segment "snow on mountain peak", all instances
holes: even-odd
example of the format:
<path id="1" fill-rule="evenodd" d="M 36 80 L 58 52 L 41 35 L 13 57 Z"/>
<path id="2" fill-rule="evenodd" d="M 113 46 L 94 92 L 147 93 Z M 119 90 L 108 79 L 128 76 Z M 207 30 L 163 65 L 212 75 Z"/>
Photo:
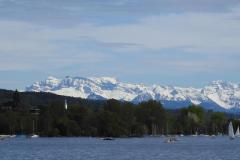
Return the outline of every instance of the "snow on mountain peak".
<path id="1" fill-rule="evenodd" d="M 226 109 L 235 108 L 239 108 L 240 106 L 240 86 L 237 84 L 230 82 L 229 82 L 218 80 L 219 81 L 214 81 L 209 85 L 204 87 L 203 92 L 204 96 L 213 101 L 220 106 Z"/>
<path id="2" fill-rule="evenodd" d="M 151 99 L 162 101 L 187 102 L 197 104 L 208 103 L 212 104 L 216 104 L 221 107 L 225 109 L 238 108 L 240 109 L 240 85 L 231 82 L 221 81 L 214 81 L 208 85 L 203 88 L 195 88 L 191 87 L 187 88 L 160 85 L 146 86 L 142 84 L 136 84 L 124 83 L 119 81 L 115 78 L 109 77 L 92 77 L 88 78 L 78 77 L 73 77 L 67 76 L 62 79 L 58 79 L 54 77 L 50 76 L 45 80 L 40 82 L 36 82 L 30 86 L 26 87 L 26 91 L 43 92 L 50 92 L 61 95 L 77 97 L 93 99 L 109 99 L 113 98 L 118 100 L 131 101 L 137 103 Z"/>
<path id="3" fill-rule="evenodd" d="M 50 76 L 49 76 L 46 81 L 47 84 L 58 85 L 60 81 L 60 80 L 54 77 Z"/>
<path id="4" fill-rule="evenodd" d="M 88 78 L 99 83 L 109 83 L 116 84 L 118 82 L 116 78 L 112 77 L 92 77 Z"/>

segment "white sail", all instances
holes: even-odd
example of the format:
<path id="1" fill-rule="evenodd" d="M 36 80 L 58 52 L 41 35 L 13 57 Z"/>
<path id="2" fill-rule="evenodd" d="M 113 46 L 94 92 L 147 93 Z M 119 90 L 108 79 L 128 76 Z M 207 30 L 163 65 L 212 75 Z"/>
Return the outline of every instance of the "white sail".
<path id="1" fill-rule="evenodd" d="M 68 107 L 67 100 L 65 98 L 65 108 L 67 111 Z"/>
<path id="2" fill-rule="evenodd" d="M 233 139 L 235 138 L 233 127 L 232 122 L 230 122 L 228 128 L 228 133 L 230 138 Z"/>
<path id="3" fill-rule="evenodd" d="M 240 137 L 240 136 L 239 125 L 235 134 L 236 137 Z"/>

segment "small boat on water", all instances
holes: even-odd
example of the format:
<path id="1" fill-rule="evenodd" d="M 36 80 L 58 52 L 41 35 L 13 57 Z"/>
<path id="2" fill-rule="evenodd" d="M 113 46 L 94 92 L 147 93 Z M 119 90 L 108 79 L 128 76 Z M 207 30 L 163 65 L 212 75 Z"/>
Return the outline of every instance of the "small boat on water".
<path id="1" fill-rule="evenodd" d="M 15 135 L 0 135 L 0 140 L 4 140 L 10 138 L 15 138 L 17 136 Z"/>
<path id="2" fill-rule="evenodd" d="M 17 136 L 15 135 L 10 135 L 10 138 L 15 138 Z"/>
<path id="3" fill-rule="evenodd" d="M 175 137 L 171 137 L 173 136 L 169 137 L 163 142 L 168 143 L 174 143 L 179 140 Z"/>
<path id="4" fill-rule="evenodd" d="M 6 140 L 4 139 L 9 138 L 9 136 L 7 135 L 0 135 L 0 140 Z"/>
<path id="5" fill-rule="evenodd" d="M 210 138 L 215 139 L 216 138 L 216 134 L 215 136 L 214 134 L 210 136 Z"/>
<path id="6" fill-rule="evenodd" d="M 197 137 L 198 136 L 198 132 L 196 130 L 195 134 L 191 135 L 194 137 Z"/>
<path id="7" fill-rule="evenodd" d="M 208 137 L 213 135 L 203 134 L 198 135 L 202 137 Z"/>
<path id="8" fill-rule="evenodd" d="M 228 128 L 228 134 L 230 139 L 233 140 L 235 137 L 233 127 L 232 122 L 230 122 Z"/>
<path id="9" fill-rule="evenodd" d="M 39 138 L 39 135 L 33 134 L 29 135 L 27 135 L 27 138 Z"/>
<path id="10" fill-rule="evenodd" d="M 237 131 L 235 133 L 235 137 L 240 137 L 240 134 L 239 127 L 238 125 Z"/>
<path id="11" fill-rule="evenodd" d="M 40 136 L 36 134 L 35 135 L 35 130 L 34 119 L 33 121 L 33 129 L 32 134 L 27 135 L 26 137 L 29 138 L 38 138 Z"/>
<path id="12" fill-rule="evenodd" d="M 110 140 L 108 141 L 112 140 L 116 140 L 114 138 L 110 137 L 106 137 L 104 138 L 99 138 L 102 140 Z"/>

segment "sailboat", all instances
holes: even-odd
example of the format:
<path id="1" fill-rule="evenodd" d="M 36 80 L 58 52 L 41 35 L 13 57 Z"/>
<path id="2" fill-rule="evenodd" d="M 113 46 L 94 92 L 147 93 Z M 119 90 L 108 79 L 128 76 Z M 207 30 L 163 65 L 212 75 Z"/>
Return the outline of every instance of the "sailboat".
<path id="1" fill-rule="evenodd" d="M 35 124 L 33 119 L 33 130 L 32 134 L 28 135 L 27 138 L 38 138 L 40 136 L 36 134 L 35 133 L 35 127 L 34 123 Z"/>
<path id="2" fill-rule="evenodd" d="M 164 140 L 164 143 L 170 143 L 168 144 L 174 143 L 178 140 L 177 139 L 176 137 L 172 135 L 173 136 L 169 135 L 168 134 L 168 122 L 167 125 L 167 134 L 166 132 L 167 139 Z"/>
<path id="3" fill-rule="evenodd" d="M 235 134 L 235 137 L 240 137 L 240 136 L 239 125 Z"/>
<path id="4" fill-rule="evenodd" d="M 234 139 L 235 137 L 233 127 L 232 122 L 230 122 L 228 127 L 228 131 L 229 137 L 230 139 Z"/>

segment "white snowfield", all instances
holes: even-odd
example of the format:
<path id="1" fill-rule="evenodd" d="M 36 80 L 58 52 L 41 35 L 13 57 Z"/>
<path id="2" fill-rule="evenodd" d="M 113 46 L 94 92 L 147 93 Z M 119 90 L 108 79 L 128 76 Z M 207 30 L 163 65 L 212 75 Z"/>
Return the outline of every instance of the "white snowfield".
<path id="1" fill-rule="evenodd" d="M 227 109 L 240 108 L 240 84 L 222 81 L 214 81 L 210 84 L 202 88 L 191 88 L 193 87 L 185 88 L 159 85 L 147 86 L 140 84 L 136 84 L 124 83 L 119 81 L 115 78 L 107 77 L 91 77 L 87 78 L 77 77 L 70 77 L 68 76 L 62 79 L 58 79 L 53 77 L 49 77 L 45 80 L 40 82 L 36 82 L 30 86 L 26 87 L 26 91 L 41 92 L 50 92 L 55 94 L 75 97 L 79 97 L 89 99 L 114 99 L 128 101 L 139 102 L 146 101 L 151 99 L 155 100 L 178 101 L 188 101 L 194 104 L 200 104 L 204 102 L 213 102 L 222 108 Z"/>

